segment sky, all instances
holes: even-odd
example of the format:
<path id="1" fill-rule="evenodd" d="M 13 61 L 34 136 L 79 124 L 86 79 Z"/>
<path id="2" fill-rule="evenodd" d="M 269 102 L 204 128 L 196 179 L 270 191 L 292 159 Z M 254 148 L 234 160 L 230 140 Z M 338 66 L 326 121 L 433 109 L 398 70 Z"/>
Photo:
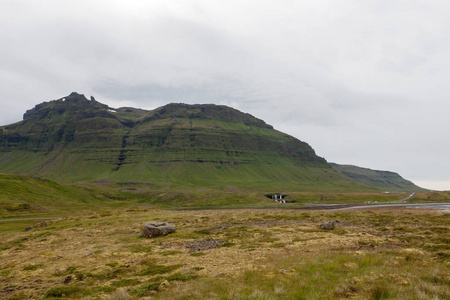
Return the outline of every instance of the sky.
<path id="1" fill-rule="evenodd" d="M 318 155 L 330 162 L 396 172 L 422 187 L 439 190 L 450 190 L 450 85 L 449 81 L 450 59 L 450 0 L 265 0 L 254 1 L 180 0 L 125 1 L 84 0 L 1 0 L 0 8 L 0 126 L 21 121 L 24 112 L 42 102 L 64 97 L 75 91 L 115 108 L 126 106 L 151 109 L 173 102 L 190 104 L 211 103 L 230 106 L 264 120 L 275 128 L 310 144 Z"/>

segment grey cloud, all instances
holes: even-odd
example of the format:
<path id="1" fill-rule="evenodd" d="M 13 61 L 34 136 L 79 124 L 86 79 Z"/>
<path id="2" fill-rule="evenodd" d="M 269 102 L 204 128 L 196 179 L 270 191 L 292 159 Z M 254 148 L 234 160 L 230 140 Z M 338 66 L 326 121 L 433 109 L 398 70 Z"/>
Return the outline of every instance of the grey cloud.
<path id="1" fill-rule="evenodd" d="M 274 126 L 311 144 L 319 154 L 332 161 L 397 171 L 407 178 L 429 182 L 447 182 L 446 188 L 450 188 L 450 177 L 445 173 L 449 168 L 447 154 L 450 149 L 444 130 L 450 126 L 448 117 L 450 92 L 447 80 L 450 63 L 450 43 L 448 37 L 450 3 L 446 1 L 381 1 L 377 0 L 359 1 L 257 1 L 127 1 L 25 1 L 1 1 L 0 8 L 0 104 L 0 123 L 6 124 L 20 120 L 25 110 L 40 102 L 64 96 L 73 91 L 91 95 L 111 106 L 123 104 L 146 108 L 150 108 L 172 102 L 225 104 L 250 113 Z"/>

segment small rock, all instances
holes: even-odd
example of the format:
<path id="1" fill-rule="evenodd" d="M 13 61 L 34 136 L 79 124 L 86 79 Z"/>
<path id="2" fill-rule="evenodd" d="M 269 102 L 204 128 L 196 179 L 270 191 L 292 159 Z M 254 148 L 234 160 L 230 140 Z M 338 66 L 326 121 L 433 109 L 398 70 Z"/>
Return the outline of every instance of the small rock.
<path id="1" fill-rule="evenodd" d="M 36 224 L 32 227 L 37 228 L 46 227 L 47 225 L 47 223 L 45 222 L 41 222 Z"/>
<path id="2" fill-rule="evenodd" d="M 158 287 L 158 291 L 161 291 L 166 289 L 170 286 L 170 282 L 168 280 L 164 280 Z"/>
<path id="3" fill-rule="evenodd" d="M 287 270 L 288 269 L 282 269 L 281 272 L 284 275 L 293 275 L 297 274 L 296 270 L 295 269 L 291 269 Z"/>
<path id="4" fill-rule="evenodd" d="M 33 229 L 33 227 L 29 226 L 25 228 L 25 231 L 29 231 Z"/>
<path id="5" fill-rule="evenodd" d="M 150 222 L 146 224 L 145 224 L 142 230 L 141 235 L 148 238 L 153 237 L 164 235 L 167 235 L 171 233 L 175 232 L 175 226 L 172 224 L 164 222 Z"/>
<path id="6" fill-rule="evenodd" d="M 320 226 L 321 229 L 328 230 L 333 230 L 335 228 L 335 224 L 340 222 L 336 221 L 328 221 L 323 223 Z"/>
<path id="7" fill-rule="evenodd" d="M 73 280 L 73 277 L 69 275 L 70 276 L 68 276 L 64 279 L 63 283 L 67 285 L 68 284 Z"/>

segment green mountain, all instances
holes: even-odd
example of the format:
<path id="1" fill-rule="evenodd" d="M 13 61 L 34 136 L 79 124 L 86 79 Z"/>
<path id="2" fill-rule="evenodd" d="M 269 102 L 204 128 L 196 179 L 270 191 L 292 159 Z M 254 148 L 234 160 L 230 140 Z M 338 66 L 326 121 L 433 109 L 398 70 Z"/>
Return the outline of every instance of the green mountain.
<path id="1" fill-rule="evenodd" d="M 252 116 L 229 107 L 209 104 L 201 105 L 169 104 L 150 111 L 128 107 L 115 109 L 79 94 L 73 93 L 66 97 L 40 104 L 25 113 L 23 121 L 0 128 L 0 173 L 22 174 L 69 181 L 111 180 L 116 181 L 145 181 L 168 188 L 181 189 L 186 186 L 224 188 L 240 187 L 251 188 L 287 188 L 296 190 L 311 189 L 349 189 L 365 188 L 337 172 L 306 143 L 274 129 L 263 121 Z"/>
<path id="2" fill-rule="evenodd" d="M 427 190 L 419 187 L 410 181 L 406 180 L 398 174 L 393 172 L 387 171 L 374 170 L 366 168 L 363 168 L 351 165 L 341 165 L 333 163 L 329 163 L 335 170 L 348 177 L 362 184 L 375 187 L 381 190 L 390 191 L 411 191 L 422 192 Z"/>

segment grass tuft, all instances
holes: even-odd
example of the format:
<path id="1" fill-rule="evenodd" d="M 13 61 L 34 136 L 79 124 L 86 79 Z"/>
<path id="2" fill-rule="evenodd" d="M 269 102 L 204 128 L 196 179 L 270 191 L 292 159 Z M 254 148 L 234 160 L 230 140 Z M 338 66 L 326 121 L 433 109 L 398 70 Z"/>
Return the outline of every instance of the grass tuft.
<path id="1" fill-rule="evenodd" d="M 59 287 L 55 287 L 51 288 L 45 293 L 44 298 L 55 298 L 72 297 L 80 293 L 83 290 L 79 287 L 75 286 L 57 286 Z"/>
<path id="2" fill-rule="evenodd" d="M 148 265 L 147 265 L 146 269 L 143 270 L 143 271 L 136 273 L 136 275 L 141 276 L 155 275 L 160 274 L 164 274 L 169 273 L 181 267 L 183 265 L 171 265 L 167 266 L 163 265 L 159 265 L 155 263 L 152 264 Z"/>

